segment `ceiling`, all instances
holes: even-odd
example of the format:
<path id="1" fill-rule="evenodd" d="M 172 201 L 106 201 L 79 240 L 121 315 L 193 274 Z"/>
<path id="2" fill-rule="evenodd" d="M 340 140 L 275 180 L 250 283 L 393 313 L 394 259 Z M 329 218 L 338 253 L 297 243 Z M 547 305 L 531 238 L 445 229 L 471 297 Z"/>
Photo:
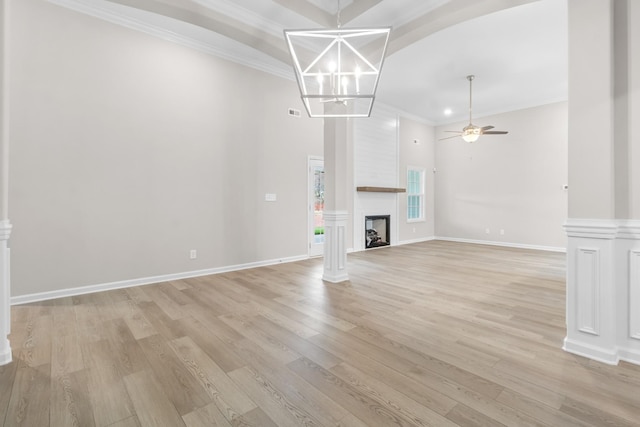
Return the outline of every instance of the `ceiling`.
<path id="1" fill-rule="evenodd" d="M 339 19 L 342 27 L 391 26 L 392 31 L 375 101 L 392 106 L 411 116 L 436 125 L 468 119 L 468 74 L 474 74 L 473 99 L 473 118 L 566 100 L 568 88 L 567 0 L 48 0 L 53 3 L 180 43 L 293 80 L 294 74 L 284 40 L 283 29 L 335 28 Z"/>

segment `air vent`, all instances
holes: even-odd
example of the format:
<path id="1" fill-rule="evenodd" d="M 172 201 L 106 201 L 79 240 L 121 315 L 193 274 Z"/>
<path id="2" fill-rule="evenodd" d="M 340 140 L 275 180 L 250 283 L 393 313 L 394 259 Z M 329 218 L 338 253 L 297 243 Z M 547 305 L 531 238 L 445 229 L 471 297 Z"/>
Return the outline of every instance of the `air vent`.
<path id="1" fill-rule="evenodd" d="M 300 117 L 301 115 L 301 114 L 300 110 L 295 109 L 291 108 L 288 109 L 288 114 L 291 116 L 296 117 Z"/>

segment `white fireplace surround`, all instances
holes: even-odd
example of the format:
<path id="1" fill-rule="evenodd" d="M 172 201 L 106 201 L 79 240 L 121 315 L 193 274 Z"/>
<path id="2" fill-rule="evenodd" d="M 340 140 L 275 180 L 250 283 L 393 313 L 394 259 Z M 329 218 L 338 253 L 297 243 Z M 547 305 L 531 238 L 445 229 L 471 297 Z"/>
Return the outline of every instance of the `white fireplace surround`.
<path id="1" fill-rule="evenodd" d="M 378 193 L 360 192 L 356 194 L 355 213 L 353 221 L 353 227 L 354 237 L 353 241 L 355 251 L 365 250 L 366 246 L 364 230 L 365 228 L 365 217 L 370 216 L 382 216 L 389 215 L 390 219 L 389 223 L 390 245 L 395 245 L 398 243 L 397 238 L 399 232 L 398 225 L 398 214 L 399 206 L 397 193 Z"/>
<path id="2" fill-rule="evenodd" d="M 377 120 L 359 120 L 354 122 L 354 183 L 356 187 L 361 186 L 395 188 L 399 187 L 399 118 L 396 111 L 382 104 L 378 104 L 371 115 Z M 365 216 L 390 215 L 390 245 L 398 244 L 399 228 L 399 193 L 388 192 L 358 191 L 354 187 L 353 230 L 353 251 L 365 250 L 366 245 L 364 233 L 365 223 Z"/>

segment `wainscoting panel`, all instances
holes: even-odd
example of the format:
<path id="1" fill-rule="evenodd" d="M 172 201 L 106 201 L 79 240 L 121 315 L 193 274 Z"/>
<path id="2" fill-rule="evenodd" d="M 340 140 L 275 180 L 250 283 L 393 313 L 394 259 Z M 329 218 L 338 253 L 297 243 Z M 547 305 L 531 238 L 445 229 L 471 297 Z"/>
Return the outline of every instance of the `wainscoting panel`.
<path id="1" fill-rule="evenodd" d="M 568 237 L 567 262 L 567 332 L 563 347 L 566 351 L 606 363 L 615 365 L 621 360 L 640 365 L 640 220 L 569 219 L 565 225 Z"/>
<path id="2" fill-rule="evenodd" d="M 629 329 L 631 338 L 640 340 L 640 251 L 636 250 L 629 251 Z"/>
<path id="3" fill-rule="evenodd" d="M 323 280 L 334 283 L 338 283 L 348 280 L 346 252 L 346 230 L 348 217 L 348 213 L 343 211 L 334 212 L 324 211 L 325 229 L 324 264 Z"/>
<path id="4" fill-rule="evenodd" d="M 347 252 L 345 247 L 346 241 L 346 226 L 341 226 L 336 229 L 337 233 L 338 253 L 341 254 L 346 254 Z M 346 256 L 337 256 L 337 264 L 338 262 L 337 269 L 340 270 L 346 270 Z"/>
<path id="5" fill-rule="evenodd" d="M 600 297 L 600 250 L 591 248 L 578 248 L 576 267 L 577 267 L 577 310 L 578 330 L 587 333 L 594 335 L 599 335 L 600 323 L 600 311 L 599 307 Z"/>

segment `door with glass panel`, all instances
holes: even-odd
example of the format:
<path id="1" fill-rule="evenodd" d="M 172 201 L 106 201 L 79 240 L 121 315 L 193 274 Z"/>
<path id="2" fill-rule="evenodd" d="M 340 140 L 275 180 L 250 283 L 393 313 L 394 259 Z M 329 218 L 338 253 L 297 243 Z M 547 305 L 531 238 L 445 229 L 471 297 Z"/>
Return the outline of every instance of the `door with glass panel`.
<path id="1" fill-rule="evenodd" d="M 324 209 L 324 162 L 322 158 L 309 158 L 309 176 L 308 180 L 309 184 L 309 256 L 319 256 L 323 255 L 325 238 L 323 213 Z"/>

